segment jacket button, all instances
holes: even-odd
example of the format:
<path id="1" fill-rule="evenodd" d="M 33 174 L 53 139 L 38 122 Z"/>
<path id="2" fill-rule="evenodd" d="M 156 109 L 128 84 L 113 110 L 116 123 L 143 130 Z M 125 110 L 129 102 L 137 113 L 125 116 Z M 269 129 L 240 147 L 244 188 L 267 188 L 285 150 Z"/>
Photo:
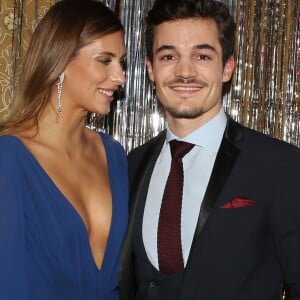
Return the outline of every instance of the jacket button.
<path id="1" fill-rule="evenodd" d="M 149 284 L 150 289 L 151 288 L 155 288 L 157 284 L 156 283 L 155 281 L 150 281 Z"/>

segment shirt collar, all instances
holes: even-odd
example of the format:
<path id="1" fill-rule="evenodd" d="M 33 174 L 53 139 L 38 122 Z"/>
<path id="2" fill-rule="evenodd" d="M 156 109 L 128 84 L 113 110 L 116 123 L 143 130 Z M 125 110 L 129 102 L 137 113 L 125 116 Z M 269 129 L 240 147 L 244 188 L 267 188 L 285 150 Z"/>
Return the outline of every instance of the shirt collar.
<path id="1" fill-rule="evenodd" d="M 216 116 L 210 120 L 205 124 L 192 132 L 184 138 L 180 138 L 175 135 L 171 131 L 167 125 L 166 143 L 174 139 L 191 143 L 200 146 L 205 147 L 213 142 L 218 139 L 221 140 L 223 136 L 227 121 L 227 118 L 223 108 L 221 108 L 220 112 Z"/>

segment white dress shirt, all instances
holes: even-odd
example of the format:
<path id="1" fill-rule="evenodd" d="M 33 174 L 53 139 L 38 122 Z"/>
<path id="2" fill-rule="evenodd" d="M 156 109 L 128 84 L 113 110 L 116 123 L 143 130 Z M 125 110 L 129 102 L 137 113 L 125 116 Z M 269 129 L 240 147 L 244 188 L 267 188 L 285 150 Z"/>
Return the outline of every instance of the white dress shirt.
<path id="1" fill-rule="evenodd" d="M 159 155 L 154 168 L 150 182 L 144 211 L 142 232 L 145 249 L 150 262 L 158 269 L 157 240 L 157 232 L 160 209 L 165 185 L 170 170 L 171 160 L 169 141 L 175 139 L 195 144 L 192 150 L 183 157 L 184 181 L 181 220 L 181 230 L 182 246 L 184 265 L 186 265 L 188 258 L 201 206 L 202 200 L 204 196 L 216 157 L 223 135 L 226 126 L 227 118 L 223 109 L 213 118 L 213 119 L 184 138 L 182 139 L 178 138 L 167 128 L 166 140 Z"/>

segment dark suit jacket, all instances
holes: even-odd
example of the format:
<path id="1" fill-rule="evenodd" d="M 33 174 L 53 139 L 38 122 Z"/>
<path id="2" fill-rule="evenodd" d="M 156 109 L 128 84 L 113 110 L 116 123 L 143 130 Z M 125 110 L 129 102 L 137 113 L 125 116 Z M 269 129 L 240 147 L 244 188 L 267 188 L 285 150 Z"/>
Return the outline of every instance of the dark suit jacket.
<path id="1" fill-rule="evenodd" d="M 281 299 L 282 285 L 286 284 L 292 299 L 300 299 L 300 185 L 299 181 L 300 165 L 300 150 L 286 143 L 271 138 L 240 125 L 229 118 L 222 142 L 218 152 L 212 173 L 201 207 L 198 222 L 184 276 L 181 299 L 196 300 L 262 300 Z M 133 300 L 136 289 L 132 264 L 132 251 L 131 247 L 132 223 L 135 214 L 136 202 L 145 199 L 154 165 L 165 139 L 165 131 L 153 139 L 129 154 L 129 174 L 131 182 L 131 220 L 122 253 L 120 289 L 121 300 Z M 233 199 L 241 200 L 242 205 L 230 205 Z"/>

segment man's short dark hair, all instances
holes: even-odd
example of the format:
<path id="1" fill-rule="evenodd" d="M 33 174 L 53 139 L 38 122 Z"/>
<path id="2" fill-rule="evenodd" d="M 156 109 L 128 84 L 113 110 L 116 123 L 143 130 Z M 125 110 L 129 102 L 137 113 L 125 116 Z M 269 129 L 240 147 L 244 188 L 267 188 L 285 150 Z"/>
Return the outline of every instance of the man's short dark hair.
<path id="1" fill-rule="evenodd" d="M 233 55 L 234 51 L 235 27 L 235 23 L 233 18 L 230 14 L 228 7 L 220 1 L 208 0 L 156 0 L 152 8 L 149 12 L 146 20 L 147 22 L 147 26 L 146 43 L 148 56 L 152 59 L 152 52 L 154 27 L 164 22 L 192 18 L 199 18 L 212 19 L 216 22 L 219 34 L 219 39 L 222 49 L 222 55 L 223 63 L 225 64 L 229 57 Z"/>
<path id="2" fill-rule="evenodd" d="M 235 29 L 236 27 L 235 22 L 229 11 L 228 7 L 220 1 L 208 0 L 156 0 L 146 19 L 147 24 L 146 37 L 146 45 L 148 58 L 153 59 L 153 45 L 154 31 L 156 26 L 164 22 L 172 21 L 191 18 L 202 18 L 215 20 L 217 26 L 219 38 L 222 50 L 222 61 L 224 65 L 231 56 L 234 55 Z"/>

